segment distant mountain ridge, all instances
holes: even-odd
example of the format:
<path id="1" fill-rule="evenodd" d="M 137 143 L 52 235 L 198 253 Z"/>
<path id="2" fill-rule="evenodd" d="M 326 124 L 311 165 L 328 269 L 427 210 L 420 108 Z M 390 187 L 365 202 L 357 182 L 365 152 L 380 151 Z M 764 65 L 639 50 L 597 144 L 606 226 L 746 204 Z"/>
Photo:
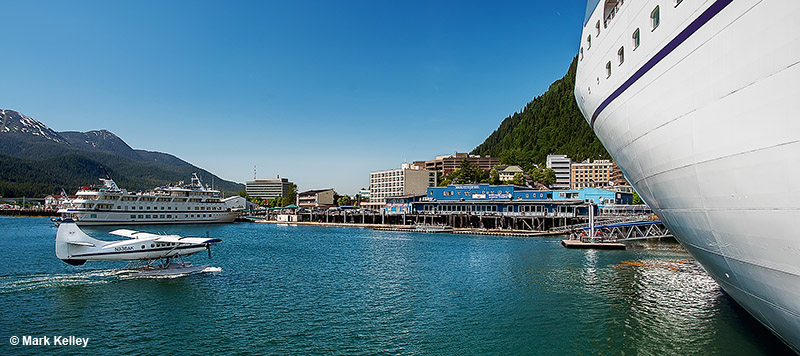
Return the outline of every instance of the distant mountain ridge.
<path id="1" fill-rule="evenodd" d="M 598 159 L 610 157 L 581 114 L 574 97 L 575 72 L 577 64 L 577 57 L 575 57 L 564 77 L 552 83 L 546 92 L 527 103 L 521 112 L 516 112 L 503 120 L 498 128 L 481 144 L 470 153 L 477 154 L 488 154 L 503 159 L 507 157 L 523 161 L 532 161 L 538 164 L 545 163 L 547 154 L 565 154 L 577 162 L 587 159 Z"/>
<path id="2" fill-rule="evenodd" d="M 13 110 L 0 110 L 0 170 L 0 196 L 42 196 L 59 192 L 62 187 L 72 193 L 80 186 L 96 183 L 101 174 L 100 165 L 106 166 L 120 187 L 130 189 L 144 189 L 180 181 L 188 181 L 192 172 L 198 172 L 205 183 L 230 195 L 244 189 L 244 185 L 224 180 L 175 156 L 165 153 L 133 149 L 122 139 L 108 130 L 94 130 L 86 132 L 67 131 L 56 132 L 37 120 Z"/>

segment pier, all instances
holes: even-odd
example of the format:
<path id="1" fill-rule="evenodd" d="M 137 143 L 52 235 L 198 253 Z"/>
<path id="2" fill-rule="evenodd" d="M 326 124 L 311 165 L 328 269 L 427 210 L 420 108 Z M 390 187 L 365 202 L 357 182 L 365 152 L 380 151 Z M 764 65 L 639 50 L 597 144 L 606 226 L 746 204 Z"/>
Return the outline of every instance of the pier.
<path id="1" fill-rule="evenodd" d="M 589 226 L 578 226 L 572 230 L 570 240 L 564 240 L 560 243 L 566 248 L 601 249 L 625 249 L 627 245 L 623 242 L 650 239 L 658 239 L 672 237 L 672 235 L 659 219 L 651 221 L 637 221 L 609 224 L 594 225 L 590 222 Z"/>
<path id="2" fill-rule="evenodd" d="M 523 213 L 495 213 L 491 214 L 469 213 L 448 213 L 430 212 L 399 214 L 391 214 L 372 212 L 324 211 L 294 214 L 282 214 L 270 213 L 266 215 L 248 216 L 253 220 L 259 220 L 274 221 L 284 223 L 303 223 L 307 222 L 321 224 L 345 224 L 349 226 L 367 225 L 392 227 L 403 226 L 440 226 L 449 227 L 456 231 L 460 229 L 472 231 L 513 231 L 517 234 L 533 233 L 560 234 L 566 234 L 570 231 L 552 230 L 557 227 L 572 226 L 587 222 L 587 217 L 574 214 L 566 215 L 527 215 Z M 284 219 L 278 216 L 285 215 Z"/>

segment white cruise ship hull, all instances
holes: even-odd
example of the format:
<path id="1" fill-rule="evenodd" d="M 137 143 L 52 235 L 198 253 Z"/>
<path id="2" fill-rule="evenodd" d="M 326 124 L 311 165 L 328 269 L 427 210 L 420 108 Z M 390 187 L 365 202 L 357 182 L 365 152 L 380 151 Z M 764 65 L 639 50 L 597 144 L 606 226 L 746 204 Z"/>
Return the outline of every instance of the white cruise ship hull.
<path id="1" fill-rule="evenodd" d="M 137 212 L 115 212 L 93 211 L 82 211 L 74 209 L 62 209 L 58 211 L 63 215 L 67 215 L 74 219 L 79 226 L 119 225 L 140 224 L 156 224 L 160 225 L 167 224 L 193 224 L 216 223 L 232 223 L 239 214 L 237 211 L 211 212 L 202 214 L 194 212 L 172 212 L 166 213 L 162 212 L 157 214 Z"/>
<path id="2" fill-rule="evenodd" d="M 794 103 L 800 91 L 800 1 L 717 0 L 697 1 L 626 1 L 618 6 L 606 27 L 602 22 L 609 11 L 601 1 L 584 27 L 581 42 L 582 51 L 576 74 L 576 99 L 587 121 L 644 200 L 728 294 L 791 347 L 800 353 L 800 235 L 796 224 L 800 219 L 800 120 Z M 658 4 L 660 24 L 652 31 L 651 15 Z M 639 28 L 640 44 L 634 51 L 632 34 Z M 588 48 L 587 36 L 592 35 L 592 48 Z M 620 65 L 620 47 L 625 57 Z M 595 26 L 601 20 L 600 35 Z"/>

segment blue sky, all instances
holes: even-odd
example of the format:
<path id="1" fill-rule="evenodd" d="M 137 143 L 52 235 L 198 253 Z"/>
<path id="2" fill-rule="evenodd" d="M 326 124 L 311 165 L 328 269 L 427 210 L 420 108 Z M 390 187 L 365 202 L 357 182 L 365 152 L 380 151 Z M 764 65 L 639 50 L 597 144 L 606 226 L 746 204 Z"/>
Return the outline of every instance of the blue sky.
<path id="1" fill-rule="evenodd" d="M 259 178 L 286 177 L 298 184 L 299 190 L 331 188 L 348 195 L 368 185 L 369 172 L 400 167 L 401 162 L 432 159 L 437 155 L 469 151 L 478 145 L 508 116 L 545 91 L 551 82 L 563 76 L 578 48 L 585 4 L 583 0 L 545 1 L 251 1 L 1 1 L 0 11 L 3 15 L 0 99 L 0 108 L 20 111 L 61 132 L 106 129 L 120 136 L 133 148 L 170 153 L 231 181 L 251 181 L 255 164 Z"/>

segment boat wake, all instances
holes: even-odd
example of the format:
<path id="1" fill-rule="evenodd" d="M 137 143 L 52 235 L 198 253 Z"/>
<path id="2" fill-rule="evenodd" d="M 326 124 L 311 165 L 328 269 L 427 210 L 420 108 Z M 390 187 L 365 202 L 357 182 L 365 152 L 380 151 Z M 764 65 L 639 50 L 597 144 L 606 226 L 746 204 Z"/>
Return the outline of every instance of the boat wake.
<path id="1" fill-rule="evenodd" d="M 114 278 L 114 269 L 107 269 L 103 270 L 94 270 L 82 272 L 66 274 L 44 274 L 22 275 L 0 276 L 0 294 L 7 294 L 9 293 L 44 288 L 82 285 L 103 284 L 107 283 Z"/>
<path id="2" fill-rule="evenodd" d="M 162 279 L 165 278 L 177 278 L 200 273 L 218 273 L 222 271 L 221 267 L 205 266 L 197 266 L 198 268 L 180 271 L 172 271 L 168 273 L 147 273 L 145 271 L 130 269 L 111 269 L 95 270 L 65 274 L 41 274 L 0 276 L 0 295 L 43 288 L 53 288 L 88 285 L 105 284 L 117 280 L 140 278 Z"/>
<path id="3" fill-rule="evenodd" d="M 177 267 L 145 269 L 137 268 L 116 270 L 115 274 L 120 277 L 118 278 L 125 279 L 150 278 L 151 279 L 167 279 L 178 278 L 194 274 L 203 273 L 217 273 L 223 270 L 219 267 L 214 267 L 205 265 L 197 266 L 190 266 Z"/>

